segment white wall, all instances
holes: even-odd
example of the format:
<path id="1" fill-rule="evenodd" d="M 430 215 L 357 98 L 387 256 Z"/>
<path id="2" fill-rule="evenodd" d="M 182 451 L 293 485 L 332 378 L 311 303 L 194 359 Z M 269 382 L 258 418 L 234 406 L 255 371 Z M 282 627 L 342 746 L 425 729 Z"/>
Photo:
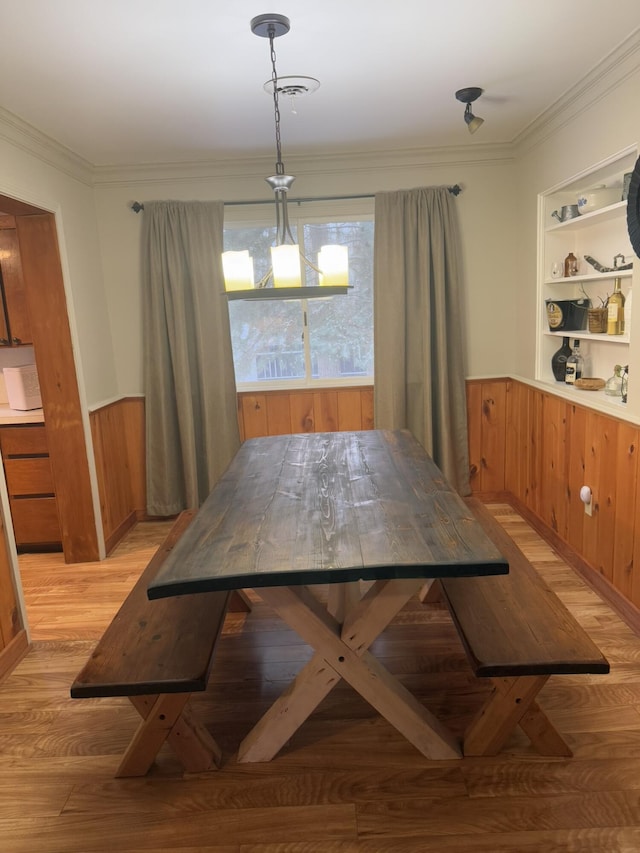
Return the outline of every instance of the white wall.
<path id="1" fill-rule="evenodd" d="M 53 149 L 43 151 L 39 157 L 22 148 L 21 134 L 3 126 L 3 136 L 0 140 L 0 194 L 25 201 L 39 208 L 55 213 L 69 313 L 82 395 L 86 393 L 87 403 L 116 395 L 118 391 L 113 355 L 113 347 L 100 259 L 93 189 L 90 178 L 80 164 L 69 161 Z"/>
<path id="2" fill-rule="evenodd" d="M 523 287 L 518 289 L 517 310 L 520 317 L 535 318 L 538 308 L 536 303 L 537 223 L 537 195 L 596 165 L 614 154 L 640 142 L 640 111 L 637 107 L 640 88 L 640 68 L 628 68 L 624 65 L 617 69 L 621 79 L 614 81 L 603 79 L 598 93 L 590 91 L 566 105 L 564 113 L 558 112 L 547 129 L 547 134 L 525 140 L 517 153 L 519 184 L 518 188 L 519 204 L 518 266 L 522 271 Z M 521 324 L 515 368 L 515 372 L 530 379 L 535 377 L 535 320 Z"/>
<path id="3" fill-rule="evenodd" d="M 417 152 L 354 159 L 287 160 L 287 170 L 297 177 L 291 197 L 341 196 L 421 186 L 461 184 L 463 191 L 457 198 L 466 272 L 466 316 L 462 319 L 467 330 L 468 375 L 500 374 L 509 368 L 504 355 L 513 351 L 515 340 L 512 320 L 515 302 L 515 270 L 517 225 L 513 159 L 501 149 L 479 145 L 461 152 Z M 96 205 L 109 313 L 116 347 L 115 360 L 120 395 L 142 393 L 140 266 L 139 247 L 142 214 L 134 214 L 129 206 L 133 200 L 244 200 L 269 198 L 270 191 L 263 179 L 274 170 L 272 161 L 220 164 L 213 169 L 204 166 L 166 169 L 140 170 L 125 181 L 107 174 L 97 178 Z M 267 217 L 274 213 L 266 207 Z"/>

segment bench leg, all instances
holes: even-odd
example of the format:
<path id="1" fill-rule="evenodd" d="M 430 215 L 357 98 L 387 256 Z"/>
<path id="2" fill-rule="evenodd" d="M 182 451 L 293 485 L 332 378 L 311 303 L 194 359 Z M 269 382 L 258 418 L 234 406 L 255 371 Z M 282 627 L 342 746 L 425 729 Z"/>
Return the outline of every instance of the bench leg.
<path id="1" fill-rule="evenodd" d="M 484 705 L 465 733 L 463 743 L 464 756 L 496 755 L 501 749 L 513 730 L 521 721 L 530 708 L 540 690 L 546 682 L 549 676 L 521 676 L 521 677 L 493 679 L 493 691 Z"/>
<path id="2" fill-rule="evenodd" d="M 164 694 L 156 696 L 135 696 L 129 697 L 142 719 L 125 753 L 116 773 L 116 777 L 142 776 L 146 774 L 153 763 L 158 752 L 167 739 L 187 770 L 194 773 L 212 769 L 219 764 L 221 754 L 217 745 L 203 726 L 195 722 L 185 707 L 191 694 Z"/>
<path id="3" fill-rule="evenodd" d="M 573 754 L 570 748 L 534 700 L 520 721 L 519 725 L 527 735 L 536 749 L 541 755 L 571 757 Z"/>

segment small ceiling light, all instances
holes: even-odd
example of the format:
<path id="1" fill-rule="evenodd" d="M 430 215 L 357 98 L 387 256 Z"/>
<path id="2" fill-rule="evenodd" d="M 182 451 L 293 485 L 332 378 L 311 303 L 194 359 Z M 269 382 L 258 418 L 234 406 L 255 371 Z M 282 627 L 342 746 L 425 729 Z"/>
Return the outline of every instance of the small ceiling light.
<path id="1" fill-rule="evenodd" d="M 468 127 L 469 132 L 472 134 L 478 130 L 485 120 L 474 115 L 471 108 L 471 104 L 477 100 L 483 94 L 483 89 L 476 87 L 467 87 L 456 91 L 455 95 L 456 99 L 466 104 L 464 116 L 464 120 Z"/>
<path id="2" fill-rule="evenodd" d="M 254 34 L 269 39 L 272 77 L 263 87 L 273 96 L 275 125 L 276 155 L 276 174 L 265 179 L 274 191 L 276 216 L 276 243 L 271 249 L 271 268 L 255 286 L 253 279 L 253 263 L 248 251 L 223 253 L 222 258 L 227 298 L 295 298 L 324 297 L 348 292 L 348 256 L 346 247 L 322 246 L 316 266 L 302 253 L 291 232 L 287 204 L 287 194 L 294 180 L 293 176 L 285 174 L 281 151 L 279 96 L 284 94 L 290 97 L 293 105 L 297 96 L 316 90 L 320 84 L 314 77 L 277 77 L 274 39 L 289 32 L 290 22 L 286 16 L 274 14 L 264 14 L 251 19 L 251 29 Z M 301 262 L 318 276 L 318 285 L 302 286 L 303 271 Z"/>

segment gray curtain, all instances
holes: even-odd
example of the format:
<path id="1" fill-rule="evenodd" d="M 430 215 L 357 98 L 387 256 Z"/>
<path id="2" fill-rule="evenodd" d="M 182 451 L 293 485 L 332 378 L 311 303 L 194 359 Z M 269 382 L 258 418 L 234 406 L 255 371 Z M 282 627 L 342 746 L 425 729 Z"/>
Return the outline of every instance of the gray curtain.
<path id="1" fill-rule="evenodd" d="M 142 263 L 147 476 L 147 510 L 150 515 L 166 516 L 200 506 L 239 447 L 236 394 L 227 304 L 222 273 L 221 258 L 223 247 L 223 202 L 145 202 L 142 236 Z"/>
<path id="2" fill-rule="evenodd" d="M 375 198 L 374 289 L 375 395 L 375 427 L 390 429 L 408 428 L 432 456 L 451 484 L 463 495 L 470 494 L 461 298 L 462 275 L 460 240 L 455 200 L 445 186 L 379 193 Z"/>

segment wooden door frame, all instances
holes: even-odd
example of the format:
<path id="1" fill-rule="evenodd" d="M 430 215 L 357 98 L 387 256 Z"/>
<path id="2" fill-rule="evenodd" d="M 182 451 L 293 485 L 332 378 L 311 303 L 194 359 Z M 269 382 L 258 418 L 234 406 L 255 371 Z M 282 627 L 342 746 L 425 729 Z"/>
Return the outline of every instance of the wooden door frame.
<path id="1" fill-rule="evenodd" d="M 55 214 L 0 195 L 0 203 L 4 211 L 15 215 L 23 271 L 25 294 L 33 335 L 33 346 L 39 380 L 62 537 L 62 545 L 66 562 L 87 562 L 99 560 L 104 556 L 104 545 L 100 532 L 99 508 L 94 497 L 90 456 L 88 415 L 82 410 L 59 246 Z"/>

